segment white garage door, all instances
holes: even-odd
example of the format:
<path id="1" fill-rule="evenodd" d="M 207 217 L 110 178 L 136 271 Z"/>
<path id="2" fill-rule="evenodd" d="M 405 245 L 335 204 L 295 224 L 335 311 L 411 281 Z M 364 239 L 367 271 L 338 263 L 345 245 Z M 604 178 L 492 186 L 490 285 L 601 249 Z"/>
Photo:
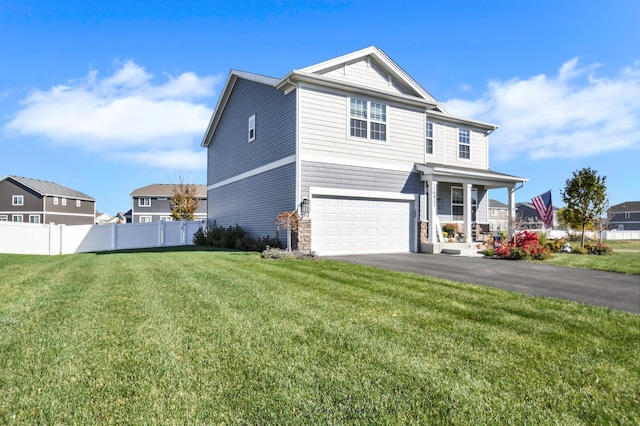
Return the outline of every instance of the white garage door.
<path id="1" fill-rule="evenodd" d="M 396 200 L 313 196 L 311 203 L 312 249 L 320 255 L 407 252 L 411 251 L 411 234 L 412 201 Z"/>

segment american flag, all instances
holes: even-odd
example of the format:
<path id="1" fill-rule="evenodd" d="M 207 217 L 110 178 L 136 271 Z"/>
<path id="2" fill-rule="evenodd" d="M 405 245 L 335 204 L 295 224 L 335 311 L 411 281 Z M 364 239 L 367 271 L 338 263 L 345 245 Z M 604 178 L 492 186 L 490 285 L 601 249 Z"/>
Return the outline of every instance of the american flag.
<path id="1" fill-rule="evenodd" d="M 545 228 L 551 229 L 553 226 L 553 210 L 551 198 L 551 190 L 533 198 L 532 203 L 538 215 L 542 221 Z"/>

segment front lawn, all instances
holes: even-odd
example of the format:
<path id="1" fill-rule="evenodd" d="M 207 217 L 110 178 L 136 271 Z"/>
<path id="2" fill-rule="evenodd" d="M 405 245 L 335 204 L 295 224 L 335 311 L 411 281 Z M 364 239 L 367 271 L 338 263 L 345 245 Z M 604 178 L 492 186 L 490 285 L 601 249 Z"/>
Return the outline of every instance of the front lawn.
<path id="1" fill-rule="evenodd" d="M 640 316 L 617 311 L 333 261 L 278 261 L 261 259 L 257 254 L 187 249 L 138 253 L 85 254 L 52 257 L 0 255 L 0 424 L 408 424 L 640 424 Z"/>
<path id="2" fill-rule="evenodd" d="M 543 261 L 545 263 L 555 264 L 555 265 L 598 270 L 640 275 L 640 241 L 605 241 L 604 243 L 613 249 L 612 255 L 590 255 L 570 253 L 553 253 L 551 258 Z M 579 248 L 579 242 L 573 246 Z"/>

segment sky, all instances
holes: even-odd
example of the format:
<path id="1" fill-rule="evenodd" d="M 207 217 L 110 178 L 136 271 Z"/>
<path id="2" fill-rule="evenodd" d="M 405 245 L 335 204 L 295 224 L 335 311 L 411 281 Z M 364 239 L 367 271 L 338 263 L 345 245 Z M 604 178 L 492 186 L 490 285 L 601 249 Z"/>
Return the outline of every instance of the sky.
<path id="1" fill-rule="evenodd" d="M 209 120 L 231 68 L 279 78 L 292 71 L 371 46 L 380 48 L 454 115 L 498 124 L 490 139 L 490 169 L 530 179 L 516 194 L 516 202 L 525 202 L 551 189 L 554 205 L 562 207 L 561 190 L 576 171 L 588 167 L 605 177 L 610 205 L 640 199 L 640 0 L 566 0 L 515 0 L 381 1 L 377 0 L 277 1 L 210 1 L 62 0 L 58 1 L 0 0 L 0 176 L 15 175 L 55 182 L 83 192 L 97 200 L 97 211 L 113 214 L 131 209 L 130 193 L 137 188 L 156 183 L 188 182 L 206 184 L 206 149 L 200 145 Z M 506 189 L 491 191 L 490 197 L 506 203 Z"/>

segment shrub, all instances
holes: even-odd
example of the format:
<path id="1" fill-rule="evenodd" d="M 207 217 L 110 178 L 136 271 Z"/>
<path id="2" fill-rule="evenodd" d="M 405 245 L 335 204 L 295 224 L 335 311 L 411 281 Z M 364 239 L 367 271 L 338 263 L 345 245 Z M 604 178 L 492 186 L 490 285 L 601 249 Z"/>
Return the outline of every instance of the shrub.
<path id="1" fill-rule="evenodd" d="M 586 248 L 588 254 L 601 255 L 610 255 L 614 252 L 613 251 L 611 247 L 607 245 L 599 243 L 595 245 L 585 244 L 585 250 Z"/>
<path id="2" fill-rule="evenodd" d="M 587 254 L 588 252 L 588 250 L 586 248 L 582 247 L 576 247 L 572 249 L 571 253 L 576 254 Z"/>
<path id="3" fill-rule="evenodd" d="M 564 245 L 568 240 L 566 239 L 554 239 L 552 240 L 548 240 L 544 243 L 541 242 L 549 251 L 553 253 L 557 253 L 561 251 Z"/>
<path id="4" fill-rule="evenodd" d="M 194 234 L 193 241 L 195 245 L 207 245 L 216 248 L 234 249 L 244 251 L 261 251 L 268 247 L 281 247 L 282 245 L 277 236 L 273 238 L 269 236 L 265 237 L 251 238 L 240 225 L 230 226 L 226 228 L 220 227 L 215 223 L 205 230 L 201 228 Z"/>
<path id="5" fill-rule="evenodd" d="M 292 259 L 315 260 L 318 258 L 317 253 L 310 251 L 294 250 L 296 251 L 288 251 L 281 248 L 267 246 L 262 252 L 261 257 L 267 259 Z"/>
<path id="6" fill-rule="evenodd" d="M 490 248 L 492 247 L 496 256 L 500 258 L 512 260 L 526 259 L 541 260 L 550 257 L 550 250 L 544 246 L 539 242 L 537 233 L 528 231 L 522 231 L 515 234 L 511 242 L 498 247 L 495 246 L 495 242 L 492 241 Z"/>

